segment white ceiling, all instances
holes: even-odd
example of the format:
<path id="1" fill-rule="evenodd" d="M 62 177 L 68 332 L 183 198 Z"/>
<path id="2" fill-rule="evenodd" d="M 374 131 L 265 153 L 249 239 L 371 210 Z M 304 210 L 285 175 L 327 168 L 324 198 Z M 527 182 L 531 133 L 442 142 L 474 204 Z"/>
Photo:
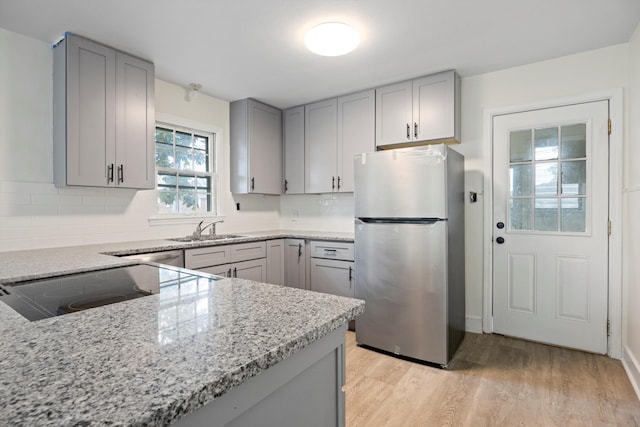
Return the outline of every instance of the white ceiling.
<path id="1" fill-rule="evenodd" d="M 185 86 L 192 82 L 203 84 L 202 92 L 230 101 L 250 97 L 284 108 L 447 69 L 456 69 L 464 77 L 607 46 L 628 41 L 640 18 L 640 0 L 126 0 L 0 0 L 0 26 L 53 44 L 68 30 L 155 62 L 157 78 Z M 307 51 L 303 43 L 304 31 L 323 21 L 340 21 L 352 24 L 361 32 L 361 44 L 353 53 L 342 57 L 319 57 Z"/>

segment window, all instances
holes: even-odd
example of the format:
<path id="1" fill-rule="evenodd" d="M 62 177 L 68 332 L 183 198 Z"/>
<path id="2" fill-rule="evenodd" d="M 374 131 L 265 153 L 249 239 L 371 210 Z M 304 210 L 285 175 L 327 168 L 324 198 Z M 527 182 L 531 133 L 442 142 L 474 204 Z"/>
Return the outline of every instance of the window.
<path id="1" fill-rule="evenodd" d="M 157 190 L 157 212 L 162 214 L 171 213 L 210 213 L 216 215 L 216 192 L 217 184 L 215 150 L 215 134 L 158 122 L 156 125 L 155 140 L 156 182 Z"/>

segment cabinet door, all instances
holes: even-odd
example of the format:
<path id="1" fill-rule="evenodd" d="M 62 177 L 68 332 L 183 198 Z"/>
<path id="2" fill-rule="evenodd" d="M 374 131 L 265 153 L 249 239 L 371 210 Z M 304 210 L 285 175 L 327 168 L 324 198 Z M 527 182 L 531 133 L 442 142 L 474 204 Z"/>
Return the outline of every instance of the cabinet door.
<path id="1" fill-rule="evenodd" d="M 272 194 L 282 194 L 282 115 L 280 110 L 252 99 L 243 99 L 230 103 L 230 185 L 232 193 L 243 194 L 251 193 Z"/>
<path id="2" fill-rule="evenodd" d="M 285 243 L 284 239 L 268 240 L 267 242 L 266 251 L 267 251 L 266 264 L 266 282 L 271 284 L 284 285 L 284 247 Z"/>
<path id="3" fill-rule="evenodd" d="M 375 90 L 367 91 L 338 98 L 337 113 L 338 113 L 337 170 L 338 177 L 337 190 L 341 192 L 354 192 L 354 158 L 356 154 L 375 151 Z"/>
<path id="4" fill-rule="evenodd" d="M 376 146 L 382 146 L 393 144 L 412 142 L 412 89 L 412 81 L 407 81 L 376 89 Z"/>
<path id="5" fill-rule="evenodd" d="M 249 131 L 248 135 L 249 141 L 249 192 L 264 194 L 281 194 L 282 190 L 282 117 L 280 109 L 249 99 Z"/>
<path id="6" fill-rule="evenodd" d="M 429 140 L 454 139 L 456 135 L 455 96 L 455 80 L 456 76 L 454 71 L 448 71 L 413 80 L 413 128 L 414 140 L 418 141 Z"/>
<path id="7" fill-rule="evenodd" d="M 255 242 L 243 243 L 230 246 L 230 258 L 232 262 L 235 262 L 266 257 L 266 245 L 265 241 L 257 241 Z"/>
<path id="8" fill-rule="evenodd" d="M 337 124 L 337 99 L 332 99 L 311 104 L 305 106 L 305 193 L 326 193 L 334 191 L 336 184 Z"/>
<path id="9" fill-rule="evenodd" d="M 305 241 L 302 239 L 286 239 L 285 244 L 285 263 L 284 286 L 306 289 L 306 275 L 305 262 L 306 258 L 305 253 Z"/>
<path id="10" fill-rule="evenodd" d="M 64 41 L 65 45 L 55 55 L 66 55 L 66 94 L 56 90 L 56 96 L 66 98 L 66 142 L 63 138 L 57 142 L 66 153 L 66 164 L 60 166 L 66 169 L 66 182 L 59 184 L 103 187 L 113 185 L 109 180 L 108 165 L 115 164 L 115 74 L 116 54 L 114 50 L 94 42 L 75 36 L 67 36 Z"/>
<path id="11" fill-rule="evenodd" d="M 355 292 L 353 270 L 354 263 L 350 261 L 346 261 L 323 259 L 311 258 L 311 263 L 310 267 L 311 273 L 311 279 L 310 289 L 314 291 L 322 292 L 340 296 L 355 297 Z"/>
<path id="12" fill-rule="evenodd" d="M 154 95 L 154 68 L 153 64 L 118 51 L 116 55 L 116 120 L 115 177 L 116 185 L 120 187 L 144 189 L 151 189 L 155 187 L 155 168 L 154 145 L 155 118 Z"/>
<path id="13" fill-rule="evenodd" d="M 260 259 L 248 261 L 237 263 L 231 265 L 232 269 L 232 273 L 233 277 L 250 280 L 258 282 L 266 282 L 266 259 Z"/>
<path id="14" fill-rule="evenodd" d="M 185 268 L 192 269 L 199 269 L 205 267 L 215 266 L 231 262 L 231 255 L 230 246 L 227 245 L 223 246 L 216 246 L 218 245 L 200 248 L 185 249 L 184 253 L 185 261 Z"/>
<path id="15" fill-rule="evenodd" d="M 211 267 L 207 267 L 198 269 L 198 271 L 201 271 L 207 273 L 212 274 L 223 277 L 232 277 L 232 268 L 230 264 L 226 264 L 226 265 L 215 266 Z"/>
<path id="16" fill-rule="evenodd" d="M 284 177 L 285 181 L 285 194 L 303 194 L 305 189 L 304 181 L 305 169 L 304 143 L 305 139 L 304 132 L 304 105 L 284 111 L 284 130 L 283 128 L 285 169 Z"/>

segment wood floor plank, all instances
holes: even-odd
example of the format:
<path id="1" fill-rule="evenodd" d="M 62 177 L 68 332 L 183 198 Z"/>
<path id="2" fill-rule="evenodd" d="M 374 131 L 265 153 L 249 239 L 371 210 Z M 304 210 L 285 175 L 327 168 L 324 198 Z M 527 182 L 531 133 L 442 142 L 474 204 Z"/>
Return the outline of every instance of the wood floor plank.
<path id="1" fill-rule="evenodd" d="M 399 359 L 357 346 L 354 332 L 347 332 L 347 366 L 346 401 L 347 427 L 519 426 L 640 426 L 640 403 L 619 361 L 602 356 L 500 336 L 468 333 L 448 369 L 443 370 Z"/>

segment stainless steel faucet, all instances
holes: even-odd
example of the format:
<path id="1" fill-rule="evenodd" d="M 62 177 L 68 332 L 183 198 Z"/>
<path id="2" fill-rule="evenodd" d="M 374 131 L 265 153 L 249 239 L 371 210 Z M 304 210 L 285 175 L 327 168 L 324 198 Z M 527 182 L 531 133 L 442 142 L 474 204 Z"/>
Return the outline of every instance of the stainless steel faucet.
<path id="1" fill-rule="evenodd" d="M 210 236 L 214 237 L 216 234 L 216 224 L 225 221 L 222 219 L 218 219 L 204 226 L 201 225 L 204 223 L 204 220 L 199 222 L 192 236 L 193 236 L 194 239 L 201 239 L 202 235 L 202 233 L 206 228 L 210 227 Z"/>

